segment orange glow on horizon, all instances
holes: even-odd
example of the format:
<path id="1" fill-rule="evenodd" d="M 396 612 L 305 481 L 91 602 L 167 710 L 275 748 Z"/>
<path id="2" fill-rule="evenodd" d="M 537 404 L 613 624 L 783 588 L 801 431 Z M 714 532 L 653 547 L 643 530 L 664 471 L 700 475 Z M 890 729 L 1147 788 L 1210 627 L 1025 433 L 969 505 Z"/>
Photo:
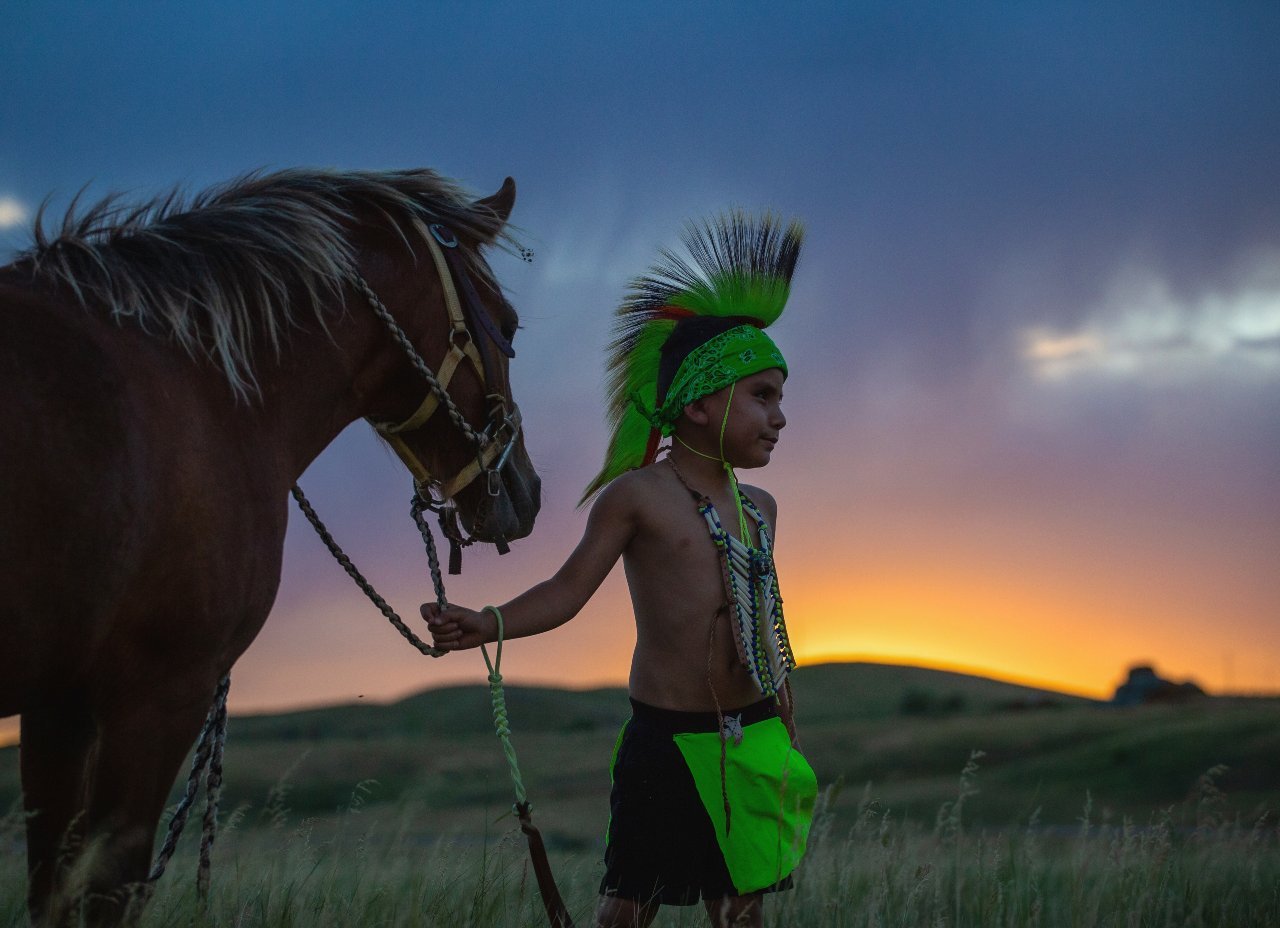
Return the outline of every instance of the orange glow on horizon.
<path id="1" fill-rule="evenodd" d="M 923 569 L 882 567 L 842 576 L 820 560 L 799 557 L 790 571 L 787 601 L 789 624 L 797 656 L 805 662 L 862 660 L 913 665 L 977 675 L 1094 698 L 1108 698 L 1131 664 L 1150 661 L 1162 675 L 1179 680 L 1191 678 L 1207 689 L 1223 689 L 1207 669 L 1204 650 L 1194 635 L 1175 636 L 1169 629 L 1175 625 L 1192 628 L 1198 623 L 1194 608 L 1155 592 L 1137 606 L 1114 599 L 1105 588 L 1082 588 L 1060 580 L 1061 589 L 1046 589 L 1037 578 L 991 573 L 986 576 L 969 567 Z M 1274 689 L 1259 678 L 1248 687 L 1254 691 Z"/>
<path id="2" fill-rule="evenodd" d="M 1007 683 L 1093 699 L 1109 699 L 1112 694 L 1111 690 L 1086 689 L 1066 682 L 1021 674 L 1008 669 L 957 663 L 941 658 L 919 655 L 908 655 L 862 651 L 864 652 L 818 653 L 798 655 L 797 659 L 801 666 L 817 664 L 856 662 L 920 668 L 987 678 Z"/>

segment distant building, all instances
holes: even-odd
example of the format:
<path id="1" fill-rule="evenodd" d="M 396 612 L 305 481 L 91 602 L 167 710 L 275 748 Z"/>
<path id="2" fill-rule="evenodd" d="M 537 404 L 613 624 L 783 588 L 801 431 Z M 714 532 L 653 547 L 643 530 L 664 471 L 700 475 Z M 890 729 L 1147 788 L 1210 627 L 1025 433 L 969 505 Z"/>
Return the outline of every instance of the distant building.
<path id="1" fill-rule="evenodd" d="M 1127 680 L 1117 687 L 1111 702 L 1114 706 L 1130 706 L 1156 703 L 1179 702 L 1205 697 L 1205 691 L 1192 681 L 1177 683 L 1160 677 L 1150 665 L 1135 665 L 1129 668 Z"/>

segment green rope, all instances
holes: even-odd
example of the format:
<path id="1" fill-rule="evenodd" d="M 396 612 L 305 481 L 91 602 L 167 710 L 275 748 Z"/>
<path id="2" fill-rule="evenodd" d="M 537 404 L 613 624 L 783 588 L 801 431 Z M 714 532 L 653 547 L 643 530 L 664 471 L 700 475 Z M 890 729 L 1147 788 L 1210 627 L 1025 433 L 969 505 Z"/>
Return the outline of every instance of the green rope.
<path id="1" fill-rule="evenodd" d="M 510 739 L 510 731 L 502 677 L 499 671 L 501 660 L 504 635 L 504 621 L 500 609 L 492 605 L 483 607 L 482 611 L 489 611 L 495 616 L 497 623 L 497 634 L 495 656 L 491 661 L 487 650 L 482 643 L 481 651 L 489 671 L 488 677 L 496 734 L 501 741 L 504 753 L 507 759 L 516 797 L 516 807 L 532 808 L 527 798 L 514 747 Z"/>
<path id="2" fill-rule="evenodd" d="M 727 460 L 724 453 L 724 440 L 733 396 L 736 386 L 736 382 L 731 384 L 719 435 L 719 448 L 722 465 L 727 474 L 739 524 L 740 538 L 744 546 L 753 547 L 741 500 L 741 496 L 735 472 L 732 466 Z"/>
<path id="3" fill-rule="evenodd" d="M 734 390 L 737 382 L 730 385 L 730 390 L 719 434 L 719 459 L 694 448 L 677 435 L 676 439 L 690 451 L 706 459 L 716 461 L 721 464 L 728 477 L 732 499 L 735 505 L 741 542 L 749 548 L 753 547 L 747 521 L 742 506 L 736 473 L 724 455 L 724 439 Z"/>

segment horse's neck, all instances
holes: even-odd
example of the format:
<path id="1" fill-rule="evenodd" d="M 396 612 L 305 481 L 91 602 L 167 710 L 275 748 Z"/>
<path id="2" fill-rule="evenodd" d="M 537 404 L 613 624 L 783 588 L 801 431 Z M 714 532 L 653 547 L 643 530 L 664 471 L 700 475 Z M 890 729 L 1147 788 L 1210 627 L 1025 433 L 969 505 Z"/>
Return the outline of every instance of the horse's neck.
<path id="1" fill-rule="evenodd" d="M 277 359 L 264 350 L 258 357 L 257 374 L 261 392 L 258 438 L 274 447 L 285 479 L 292 483 L 315 457 L 351 422 L 372 414 L 371 404 L 386 390 L 388 382 L 408 365 L 407 359 L 361 293 L 348 286 L 346 306 L 329 311 L 327 333 L 314 324 L 293 333 Z M 422 307 L 427 304 L 428 295 L 389 279 L 369 282 L 416 344 L 421 344 L 425 330 Z M 397 307 L 413 307 L 417 312 L 395 311 Z"/>

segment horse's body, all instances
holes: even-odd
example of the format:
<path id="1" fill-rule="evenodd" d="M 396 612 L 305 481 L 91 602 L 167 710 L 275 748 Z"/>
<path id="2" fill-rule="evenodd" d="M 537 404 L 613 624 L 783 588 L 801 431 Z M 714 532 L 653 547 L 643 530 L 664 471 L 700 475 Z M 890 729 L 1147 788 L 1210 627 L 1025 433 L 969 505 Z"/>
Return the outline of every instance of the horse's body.
<path id="1" fill-rule="evenodd" d="M 198 205 L 207 211 L 256 196 L 245 216 L 295 197 L 300 211 L 321 195 L 342 200 L 331 224 L 348 255 L 314 253 L 302 270 L 261 252 L 245 260 L 245 268 L 262 267 L 268 281 L 244 280 L 239 322 L 234 298 L 221 292 L 241 268 L 226 269 L 234 228 L 200 224 L 200 209 L 127 220 L 114 238 L 101 214 L 93 231 L 65 231 L 0 272 L 0 506 L 0 715 L 19 713 L 33 920 L 55 924 L 73 917 L 82 897 L 91 921 L 111 923 L 124 915 L 129 885 L 144 881 L 162 805 L 221 679 L 258 633 L 271 607 L 279 583 L 289 488 L 315 456 L 355 418 L 403 419 L 423 397 L 425 384 L 349 280 L 353 271 L 364 277 L 430 365 L 436 363 L 449 342 L 440 284 L 420 235 L 428 221 L 450 221 L 481 272 L 477 249 L 498 236 L 515 196 L 511 183 L 488 201 L 461 203 L 452 187 L 428 172 L 365 176 L 295 172 L 243 182 Z M 186 219 L 193 234 L 166 233 L 188 252 L 203 235 L 215 241 L 208 254 L 191 260 L 219 279 L 212 290 L 178 280 L 149 315 L 131 302 L 155 295 L 155 271 L 139 270 L 134 290 L 118 297 L 133 262 L 156 261 L 156 253 L 133 253 L 130 243 L 150 230 L 180 227 Z M 537 480 L 521 446 L 503 469 L 503 504 L 472 530 L 481 538 L 527 535 L 537 509 Z M 474 453 L 442 415 L 405 441 L 432 467 L 460 469 Z M 450 393 L 477 429 L 485 418 L 485 394 L 508 390 L 459 373 Z M 197 304 L 216 291 L 226 299 L 204 315 L 167 322 L 178 293 Z M 488 313 L 505 328 L 515 324 L 495 287 L 482 287 Z M 361 199 L 371 176 L 403 195 L 389 202 Z M 477 483 L 457 497 L 464 518 L 474 515 L 485 488 Z M 97 280 L 82 262 L 94 248 L 116 274 Z"/>

